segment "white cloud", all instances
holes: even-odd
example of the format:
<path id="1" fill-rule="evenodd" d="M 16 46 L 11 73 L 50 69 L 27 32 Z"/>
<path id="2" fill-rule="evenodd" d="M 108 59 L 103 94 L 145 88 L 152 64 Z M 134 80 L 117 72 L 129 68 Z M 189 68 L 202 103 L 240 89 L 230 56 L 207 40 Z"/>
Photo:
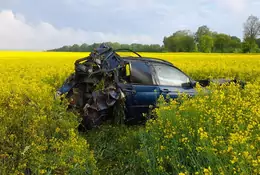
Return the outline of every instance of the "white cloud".
<path id="1" fill-rule="evenodd" d="M 108 41 L 124 43 L 130 43 L 134 42 L 143 43 L 160 43 L 149 36 L 140 34 L 138 35 L 127 35 L 111 33 L 106 33 L 69 28 L 63 28 L 59 29 L 49 23 L 43 22 L 36 24 L 31 24 L 25 19 L 23 15 L 19 14 L 15 14 L 10 10 L 7 10 L 0 12 L 0 49 L 7 49 L 24 50 L 22 49 L 31 50 L 41 50 L 54 48 L 63 46 L 64 45 L 69 45 L 77 43 L 79 44 L 82 43 L 104 42 Z"/>
<path id="2" fill-rule="evenodd" d="M 222 7 L 226 8 L 226 10 L 230 10 L 235 13 L 241 13 L 245 11 L 248 3 L 249 3 L 250 0 L 216 0 L 218 4 L 219 3 Z"/>

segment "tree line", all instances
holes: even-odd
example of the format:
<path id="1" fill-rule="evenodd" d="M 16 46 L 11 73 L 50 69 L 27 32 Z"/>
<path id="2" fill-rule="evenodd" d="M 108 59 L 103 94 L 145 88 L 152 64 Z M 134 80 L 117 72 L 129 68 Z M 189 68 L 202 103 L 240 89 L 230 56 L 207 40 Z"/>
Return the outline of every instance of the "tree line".
<path id="1" fill-rule="evenodd" d="M 187 52 L 222 53 L 260 53 L 260 21 L 258 17 L 250 15 L 246 21 L 243 26 L 243 40 L 242 40 L 236 36 L 231 36 L 227 34 L 223 33 L 219 33 L 214 31 L 211 31 L 209 27 L 205 25 L 199 27 L 195 33 L 189 30 L 181 30 L 177 31 L 171 35 L 163 37 L 163 45 L 155 44 L 139 44 L 135 43 L 131 44 L 122 44 L 115 42 L 106 42 L 114 49 L 130 49 L 139 52 Z M 54 51 L 77 52 L 90 52 L 95 48 L 100 45 L 100 43 L 96 43 L 89 45 L 85 43 L 81 45 L 75 44 L 71 46 L 64 46 L 60 48 L 54 49 L 48 51 Z"/>
<path id="2" fill-rule="evenodd" d="M 107 42 L 106 44 L 113 48 L 115 50 L 122 49 L 129 49 L 133 50 L 137 52 L 162 52 L 164 51 L 164 47 L 158 44 L 150 44 L 152 45 L 144 44 L 139 44 L 135 43 L 131 44 L 121 44 L 117 42 Z M 101 43 L 96 43 L 89 45 L 85 43 L 81 45 L 75 44 L 71 46 L 64 46 L 60 48 L 54 49 L 48 51 L 57 51 L 74 52 L 91 52 L 94 48 L 98 47 Z M 125 50 L 126 51 L 128 50 Z"/>

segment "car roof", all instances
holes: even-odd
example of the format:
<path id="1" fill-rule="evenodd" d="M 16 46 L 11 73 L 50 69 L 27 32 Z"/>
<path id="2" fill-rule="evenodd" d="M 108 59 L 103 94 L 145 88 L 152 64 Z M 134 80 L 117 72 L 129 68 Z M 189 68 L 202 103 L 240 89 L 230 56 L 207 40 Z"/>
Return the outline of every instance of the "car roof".
<path id="1" fill-rule="evenodd" d="M 165 60 L 160 59 L 158 58 L 144 57 L 121 57 L 126 61 L 130 61 L 128 62 L 135 61 L 142 61 L 149 62 L 162 63 L 172 66 L 173 66 L 173 64 Z"/>

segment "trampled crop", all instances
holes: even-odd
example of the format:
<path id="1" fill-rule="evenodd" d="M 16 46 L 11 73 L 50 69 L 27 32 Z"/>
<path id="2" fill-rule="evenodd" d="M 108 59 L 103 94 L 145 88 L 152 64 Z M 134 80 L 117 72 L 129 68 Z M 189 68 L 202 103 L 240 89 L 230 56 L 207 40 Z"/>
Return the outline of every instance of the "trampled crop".
<path id="1" fill-rule="evenodd" d="M 86 171 L 90 174 L 179 174 L 187 174 L 191 173 L 198 174 L 260 174 L 260 168 L 260 87 L 260 55 L 224 54 L 184 54 L 162 53 L 140 53 L 144 56 L 166 59 L 190 75 L 193 79 L 218 78 L 237 78 L 248 82 L 244 90 L 235 85 L 221 87 L 213 85 L 209 87 L 211 93 L 206 94 L 198 87 L 199 94 L 194 98 L 180 97 L 181 105 L 176 100 L 166 104 L 160 99 L 160 108 L 155 111 L 158 115 L 158 119 L 149 121 L 145 127 L 102 126 L 100 130 L 91 131 L 87 136 L 87 140 L 77 132 L 77 126 L 79 122 L 77 115 L 66 112 L 66 105 L 54 100 L 54 93 L 68 75 L 73 71 L 74 61 L 79 58 L 87 56 L 89 53 L 9 52 L 0 52 L 0 149 L 0 174 L 16 174 L 30 172 L 38 174 L 82 174 Z M 125 56 L 130 53 L 120 53 Z"/>

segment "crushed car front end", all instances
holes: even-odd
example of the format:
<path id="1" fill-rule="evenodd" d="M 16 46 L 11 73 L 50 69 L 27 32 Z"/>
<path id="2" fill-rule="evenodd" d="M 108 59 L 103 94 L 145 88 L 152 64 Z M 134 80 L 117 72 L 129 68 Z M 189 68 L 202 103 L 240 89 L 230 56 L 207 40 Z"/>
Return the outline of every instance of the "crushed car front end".
<path id="1" fill-rule="evenodd" d="M 116 123 L 131 123 L 135 124 L 144 122 L 143 114 L 151 111 L 156 105 L 157 100 L 160 95 L 169 95 L 173 98 L 177 98 L 178 94 L 175 91 L 179 90 L 192 96 L 196 95 L 195 87 L 198 82 L 203 87 L 209 86 L 212 83 L 217 83 L 221 84 L 230 83 L 240 83 L 243 88 L 246 83 L 235 80 L 227 80 L 223 79 L 215 80 L 202 80 L 194 81 L 178 68 L 166 61 L 158 59 L 146 58 L 142 58 L 139 54 L 134 52 L 139 57 L 120 57 L 113 49 L 103 43 L 101 46 L 91 52 L 89 56 L 75 61 L 75 70 L 65 81 L 61 87 L 57 90 L 56 97 L 65 96 L 70 102 L 68 109 L 76 109 L 82 117 L 82 125 L 84 129 L 90 129 L 99 126 L 105 121 L 110 120 Z M 153 67 L 158 64 L 161 64 L 172 68 L 186 76 L 189 81 L 181 85 L 181 87 L 165 86 L 158 84 L 158 80 L 154 80 L 158 73 Z"/>

